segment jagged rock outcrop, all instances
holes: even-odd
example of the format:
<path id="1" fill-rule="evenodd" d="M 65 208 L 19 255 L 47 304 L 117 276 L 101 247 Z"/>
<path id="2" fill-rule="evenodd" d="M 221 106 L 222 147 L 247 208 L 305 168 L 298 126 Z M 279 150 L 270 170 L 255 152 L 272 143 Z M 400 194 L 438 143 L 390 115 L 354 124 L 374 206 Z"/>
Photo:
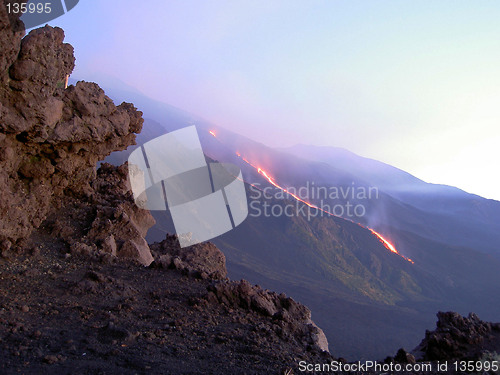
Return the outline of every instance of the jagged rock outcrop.
<path id="1" fill-rule="evenodd" d="M 224 254 L 214 245 L 208 242 L 194 245 L 186 248 L 180 248 L 176 236 L 168 235 L 165 240 L 151 245 L 151 249 L 155 259 L 154 267 L 178 269 L 184 273 L 194 277 L 217 280 L 208 289 L 207 300 L 213 303 L 222 304 L 228 307 L 239 308 L 255 312 L 261 315 L 273 318 L 276 323 L 276 333 L 283 338 L 293 338 L 305 347 L 328 352 L 328 344 L 325 334 L 311 319 L 311 311 L 305 306 L 282 294 L 275 293 L 250 284 L 248 281 L 232 282 L 226 278 L 227 273 Z"/>
<path id="2" fill-rule="evenodd" d="M 227 275 L 226 262 L 224 254 L 213 244 L 209 242 L 198 244 L 185 248 L 181 249 L 176 236 L 167 235 L 165 240 L 159 243 L 152 244 L 151 249 L 155 257 L 157 265 L 166 268 L 173 268 L 178 269 L 194 276 L 198 276 L 204 279 L 224 279 Z"/>
<path id="3" fill-rule="evenodd" d="M 212 301 L 216 301 L 227 306 L 238 307 L 254 311 L 265 316 L 271 317 L 278 322 L 276 328 L 279 335 L 284 338 L 291 337 L 295 338 L 306 347 L 317 349 L 324 351 L 329 351 L 328 342 L 324 333 L 311 319 L 311 311 L 305 306 L 282 294 L 262 289 L 258 286 L 251 285 L 246 279 L 239 282 L 222 281 L 215 283 L 209 287 L 209 293 L 207 298 Z"/>
<path id="4" fill-rule="evenodd" d="M 425 337 L 419 345 L 413 352 L 417 360 L 431 361 L 436 360 L 450 360 L 454 359 L 465 360 L 475 360 L 479 358 L 487 351 L 496 352 L 500 352 L 500 323 L 492 323 L 481 321 L 476 314 L 470 313 L 468 317 L 464 317 L 455 312 L 437 312 L 438 319 L 435 331 L 426 331 Z"/>
<path id="5" fill-rule="evenodd" d="M 64 33 L 62 29 L 47 26 L 32 31 L 21 40 L 22 33 L 14 32 L 3 5 L 0 9 L 0 44 L 2 51 L 0 62 L 0 190 L 2 194 L 0 201 L 0 251 L 4 253 L 13 249 L 23 247 L 33 231 L 45 223 L 77 252 L 99 250 L 120 256 L 133 258 L 144 264 L 149 264 L 153 259 L 144 237 L 147 229 L 155 223 L 149 212 L 138 209 L 130 198 L 130 188 L 123 183 L 127 178 L 125 169 L 108 166 L 97 173 L 96 164 L 112 152 L 125 149 L 135 142 L 135 134 L 140 132 L 143 124 L 142 113 L 136 110 L 132 104 L 126 103 L 116 106 L 95 83 L 81 82 L 64 89 L 65 77 L 72 72 L 75 62 L 72 46 L 63 43 Z M 76 208 L 83 210 L 77 214 Z"/>

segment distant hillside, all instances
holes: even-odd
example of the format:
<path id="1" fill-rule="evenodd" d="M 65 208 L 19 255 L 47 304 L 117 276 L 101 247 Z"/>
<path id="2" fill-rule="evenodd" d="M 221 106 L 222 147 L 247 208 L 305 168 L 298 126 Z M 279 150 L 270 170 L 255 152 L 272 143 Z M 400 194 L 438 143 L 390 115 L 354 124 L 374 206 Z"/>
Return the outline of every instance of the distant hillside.
<path id="1" fill-rule="evenodd" d="M 381 198 L 367 208 L 376 211 L 380 202 L 417 225 L 412 232 L 388 226 L 383 226 L 399 249 L 416 260 L 414 265 L 391 253 L 373 236 L 358 226 L 340 218 L 320 217 L 308 221 L 300 217 L 258 218 L 250 217 L 236 229 L 214 240 L 227 256 L 229 274 L 234 278 L 245 278 L 275 290 L 283 290 L 311 307 L 315 320 L 324 328 L 332 347 L 340 350 L 339 354 L 351 358 L 377 358 L 402 346 L 413 347 L 418 341 L 420 332 L 432 326 L 434 312 L 439 309 L 453 309 L 463 312 L 474 309 L 493 319 L 499 306 L 484 303 L 478 296 L 478 290 L 482 290 L 481 295 L 491 295 L 498 292 L 499 279 L 497 273 L 498 262 L 471 249 L 455 247 L 430 239 L 435 228 L 429 227 L 429 219 L 434 220 L 427 212 L 405 203 L 382 191 Z M 247 181 L 271 187 L 262 176 L 236 156 L 235 149 L 269 169 L 279 181 L 290 181 L 300 186 L 300 182 L 316 177 L 313 181 L 326 183 L 334 178 L 338 185 L 349 186 L 354 178 L 361 187 L 370 184 L 353 175 L 324 163 L 308 160 L 270 149 L 258 143 L 205 124 L 198 129 L 205 150 L 212 158 L 239 163 Z M 174 229 L 168 212 L 152 212 L 158 224 L 149 231 L 148 240 L 158 240 Z M 138 136 L 139 143 L 166 131 L 165 127 L 146 119 L 144 137 Z M 109 161 L 120 155 L 119 163 L 126 159 L 126 152 L 111 155 Z M 217 139 L 207 133 L 209 129 L 216 129 Z M 290 201 L 277 201 L 268 203 L 286 205 Z M 424 228 L 422 235 L 415 233 Z"/>
<path id="2" fill-rule="evenodd" d="M 276 150 L 187 114 L 168 115 L 171 107 L 153 102 L 142 109 L 146 118 L 143 135 L 138 136 L 139 144 L 166 132 L 195 123 L 206 154 L 213 159 L 235 163 L 241 167 L 245 181 L 270 187 L 265 178 L 237 156 L 237 152 L 264 169 L 283 186 L 297 188 L 313 181 L 318 186 L 343 188 L 376 186 L 379 192 L 378 199 L 360 200 L 368 213 L 358 221 L 379 231 L 395 244 L 398 251 L 416 261 L 414 265 L 391 253 L 375 238 L 348 221 L 328 217 L 314 218 L 310 221 L 295 217 L 267 218 L 250 217 L 238 228 L 214 240 L 227 257 L 229 275 L 234 278 L 245 278 L 269 288 L 284 291 L 311 307 L 314 318 L 324 329 L 333 348 L 339 348 L 339 354 L 349 358 L 379 358 L 401 346 L 412 347 L 417 344 L 421 331 L 431 327 L 436 310 L 476 311 L 489 320 L 499 320 L 500 303 L 490 297 L 500 292 L 499 261 L 497 257 L 500 240 L 497 217 L 498 202 L 487 200 L 450 187 L 428 184 L 401 170 L 373 160 L 368 160 L 344 150 L 301 146 L 294 150 Z M 152 212 L 158 224 L 149 231 L 148 240 L 157 240 L 174 229 L 168 212 Z M 344 205 L 349 199 L 341 199 L 326 203 Z M 119 163 L 126 159 L 127 152 L 122 152 Z M 215 130 L 215 139 L 208 130 Z M 143 95 L 136 94 L 143 100 L 148 101 Z M 110 160 L 119 156 L 113 153 Z"/>
<path id="3" fill-rule="evenodd" d="M 344 149 L 333 147 L 322 147 L 303 145 L 298 145 L 281 150 L 289 154 L 310 160 L 321 162 L 329 165 L 377 187 L 388 195 L 425 213 L 426 221 L 419 220 L 419 229 L 414 228 L 414 223 L 404 224 L 405 218 L 398 214 L 397 210 L 389 210 L 388 215 L 393 218 L 386 220 L 390 225 L 422 235 L 428 234 L 429 238 L 460 246 L 466 246 L 495 255 L 500 256 L 500 202 L 480 197 L 450 186 L 427 183 L 402 170 L 372 159 L 364 158 Z M 431 234 L 429 230 L 425 229 L 425 225 L 438 229 L 439 233 Z M 407 217 L 412 213 L 405 213 Z"/>

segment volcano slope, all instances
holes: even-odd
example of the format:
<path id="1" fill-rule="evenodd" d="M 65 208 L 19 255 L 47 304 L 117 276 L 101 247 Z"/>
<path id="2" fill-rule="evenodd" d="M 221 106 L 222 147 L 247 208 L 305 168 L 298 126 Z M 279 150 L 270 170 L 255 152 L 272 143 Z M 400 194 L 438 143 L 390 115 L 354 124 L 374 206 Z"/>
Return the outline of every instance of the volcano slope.
<path id="1" fill-rule="evenodd" d="M 56 374 L 255 374 L 283 373 L 287 368 L 296 369 L 299 360 L 318 362 L 331 360 L 330 355 L 318 349 L 308 337 L 312 337 L 306 325 L 307 309 L 286 297 L 270 296 L 288 302 L 288 318 L 270 317 L 247 304 L 218 300 L 224 296 L 223 288 L 234 288 L 234 295 L 238 295 L 232 283 L 202 278 L 203 273 L 182 267 L 178 270 L 165 264 L 163 259 L 146 268 L 130 261 L 75 253 L 70 255 L 64 242 L 41 237 L 30 252 L 14 255 L 0 261 L 0 373 L 5 374 L 39 374 L 46 371 Z M 249 296 L 240 291 L 241 301 Z M 248 284 L 249 291 L 260 291 Z"/>
<path id="2" fill-rule="evenodd" d="M 348 351 L 339 354 L 351 358 L 379 358 L 393 346 L 412 347 L 417 343 L 415 333 L 431 326 L 434 312 L 438 310 L 454 310 L 464 314 L 474 311 L 493 322 L 499 320 L 500 302 L 496 297 L 500 291 L 499 259 L 490 251 L 499 245 L 491 235 L 498 236 L 498 222 L 493 219 L 494 202 L 484 202 L 490 209 L 468 215 L 462 204 L 457 206 L 458 212 L 437 215 L 436 210 L 425 210 L 424 204 L 413 205 L 413 201 L 400 200 L 380 189 L 378 198 L 361 200 L 368 214 L 359 221 L 385 234 L 399 251 L 415 261 L 412 266 L 398 261 L 397 257 L 381 257 L 373 243 L 352 223 L 322 216 L 305 220 L 295 217 L 266 217 L 262 214 L 249 218 L 240 228 L 216 239 L 218 246 L 226 253 L 230 274 L 235 277 L 245 277 L 273 288 L 279 287 L 308 305 L 324 329 L 332 345 Z M 356 175 L 356 169 L 350 170 L 350 164 L 337 165 L 283 153 L 221 128 L 213 128 L 217 137 L 204 133 L 209 155 L 220 159 L 239 153 L 254 165 L 263 169 L 281 186 L 299 188 L 313 182 L 318 186 L 340 188 L 372 186 L 371 181 L 363 179 L 365 175 Z M 270 187 L 263 175 L 240 160 L 246 182 L 259 183 L 262 190 Z M 375 279 L 385 292 L 397 290 L 398 296 L 392 300 L 384 300 L 374 291 Z M 439 207 L 450 208 L 445 196 L 428 194 L 425 199 L 430 199 Z M 260 262 L 264 253 L 272 254 L 276 257 L 272 267 L 265 268 L 270 262 Z M 241 242 L 242 237 L 253 241 L 251 248 Z M 347 205 L 342 199 L 322 203 Z M 449 241 L 442 233 L 453 233 L 454 241 Z M 341 227 L 342 231 L 324 230 L 335 226 Z M 350 293 L 343 293 L 340 284 L 348 287 Z M 360 278 L 364 279 L 365 287 L 358 288 Z M 250 190 L 249 199 L 260 194 Z M 363 267 L 355 269 L 353 260 Z M 267 199 L 267 204 L 274 205 L 273 199 Z M 469 195 L 468 199 L 485 200 Z M 333 272 L 341 267 L 345 273 Z M 283 274 L 289 271 L 288 280 Z M 232 157 L 234 163 L 239 159 Z M 487 243 L 486 247 L 477 245 Z M 483 224 L 489 218 L 488 225 Z"/>
<path id="3" fill-rule="evenodd" d="M 113 374 L 157 373 L 162 374 L 246 374 L 281 373 L 297 366 L 297 360 L 304 359 L 313 362 L 331 359 L 323 333 L 311 320 L 311 313 L 307 308 L 282 294 L 273 293 L 243 281 L 231 282 L 226 279 L 225 257 L 214 245 L 207 243 L 180 250 L 176 241 L 170 237 L 158 244 L 148 245 L 144 237 L 154 221 L 150 213 L 135 207 L 127 178 L 127 166 L 103 165 L 96 171 L 96 163 L 107 155 L 132 145 L 143 124 L 141 114 L 128 102 L 115 106 L 96 83 L 80 82 L 65 89 L 61 83 L 74 67 L 73 48 L 63 43 L 64 31 L 48 26 L 34 30 L 22 40 L 23 32 L 13 32 L 11 21 L 19 25 L 18 20 L 9 18 L 2 3 L 0 8 L 0 186 L 2 193 L 0 204 L 0 373 Z"/>
<path id="4" fill-rule="evenodd" d="M 384 209 L 398 214 L 388 216 L 381 229 L 403 254 L 412 258 L 416 264 L 411 264 L 402 258 L 388 251 L 372 233 L 351 222 L 323 214 L 307 217 L 308 207 L 299 215 L 266 215 L 251 208 L 249 217 L 236 229 L 213 240 L 227 257 L 229 275 L 233 278 L 244 278 L 274 290 L 282 290 L 311 308 L 315 319 L 324 330 L 336 353 L 349 359 L 364 358 L 381 358 L 400 347 L 414 347 L 420 339 L 419 332 L 432 327 L 436 310 L 454 310 L 464 314 L 474 311 L 492 321 L 498 320 L 499 300 L 484 297 L 497 295 L 500 291 L 499 261 L 492 256 L 471 248 L 441 242 L 426 235 L 442 227 L 435 216 L 380 191 L 379 200 L 364 202 L 368 212 Z M 205 151 L 213 158 L 240 165 L 246 181 L 268 190 L 273 197 L 267 199 L 248 183 L 247 188 L 248 203 L 262 209 L 264 204 L 281 207 L 281 213 L 290 205 L 296 210 L 305 205 L 289 197 L 281 200 L 273 196 L 280 190 L 271 185 L 262 174 L 235 153 L 246 154 L 252 163 L 262 165 L 282 186 L 303 187 L 307 181 L 314 181 L 319 186 L 331 186 L 331 180 L 343 186 L 351 186 L 353 178 L 357 186 L 370 185 L 325 163 L 301 159 L 269 148 L 263 145 L 216 127 L 216 138 L 208 133 L 208 124 L 203 124 L 197 129 Z M 152 212 L 157 223 L 148 231 L 148 241 L 159 241 L 174 230 L 169 212 Z M 146 133 L 140 135 L 138 142 L 144 142 L 167 131 L 160 123 L 145 120 Z M 413 231 L 405 231 L 401 225 L 389 226 L 390 218 L 407 226 L 416 222 Z M 119 159 L 126 160 L 129 149 L 111 155 L 107 160 Z"/>
<path id="5" fill-rule="evenodd" d="M 240 164 L 247 182 L 267 183 L 262 177 L 235 155 L 237 151 L 269 172 L 281 185 L 300 187 L 311 181 L 327 186 L 368 186 L 372 184 L 380 187 L 380 198 L 372 202 L 364 202 L 368 213 L 363 224 L 372 227 L 387 236 L 403 254 L 415 260 L 415 268 L 420 276 L 412 275 L 406 289 L 414 291 L 392 305 L 371 298 L 380 293 L 359 294 L 359 277 L 345 277 L 341 280 L 331 281 L 336 277 L 330 270 L 349 263 L 350 259 L 333 264 L 325 263 L 316 268 L 317 274 L 310 280 L 312 263 L 316 264 L 321 257 L 316 257 L 314 249 L 283 235 L 283 228 L 289 228 L 287 233 L 302 232 L 315 232 L 297 220 L 274 225 L 278 220 L 264 218 L 262 223 L 248 221 L 239 230 L 244 241 L 223 236 L 215 240 L 227 257 L 230 277 L 245 278 L 269 288 L 283 290 L 312 308 L 315 319 L 320 319 L 333 347 L 346 352 L 339 353 L 349 358 L 380 358 L 400 346 L 411 347 L 417 344 L 419 337 L 417 332 L 432 327 L 435 310 L 456 310 L 463 314 L 474 311 L 487 320 L 499 321 L 500 301 L 496 296 L 500 293 L 500 278 L 498 272 L 499 214 L 498 204 L 463 193 L 457 195 L 455 189 L 435 189 L 403 172 L 374 161 L 367 163 L 354 155 L 306 154 L 296 148 L 287 153 L 275 150 L 224 129 L 202 121 L 190 114 L 183 114 L 171 107 L 135 93 L 132 88 L 121 98 L 132 97 L 139 102 L 146 118 L 152 118 L 156 123 L 146 121 L 144 136 L 148 132 L 154 136 L 195 123 L 198 127 L 204 150 L 212 159 Z M 169 215 L 154 214 L 157 222 L 148 233 L 148 240 L 161 240 L 167 232 L 172 232 Z M 363 263 L 367 271 L 359 274 L 368 277 L 367 283 L 377 279 L 377 261 L 373 261 L 373 274 L 369 262 Z M 403 184 L 413 184 L 411 194 L 390 190 Z M 297 256 L 297 263 L 286 269 L 297 254 L 309 254 L 312 261 L 303 263 L 304 256 Z M 276 247 L 278 251 L 272 269 L 267 261 Z M 335 239 L 325 235 L 322 240 L 334 243 Z M 384 288 L 393 289 L 391 283 L 384 282 Z M 302 268 L 307 268 L 307 277 L 302 277 Z M 290 251 L 283 250 L 282 243 L 287 243 Z M 418 289 L 423 290 L 419 299 L 415 298 Z M 209 134 L 208 130 L 215 130 L 216 138 Z M 124 150 L 122 157 L 120 164 L 127 158 Z M 335 255 L 341 259 L 344 253 L 340 252 Z M 317 280 L 324 275 L 323 283 Z M 309 245 L 319 245 L 314 240 Z M 424 185 L 431 189 L 420 189 Z"/>

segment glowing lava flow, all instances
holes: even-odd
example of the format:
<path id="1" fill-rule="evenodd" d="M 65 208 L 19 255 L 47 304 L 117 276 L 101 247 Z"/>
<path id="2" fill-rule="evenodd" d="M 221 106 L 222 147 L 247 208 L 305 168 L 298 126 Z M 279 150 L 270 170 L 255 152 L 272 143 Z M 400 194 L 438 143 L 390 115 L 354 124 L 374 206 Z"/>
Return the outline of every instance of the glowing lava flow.
<path id="1" fill-rule="evenodd" d="M 312 208 L 314 208 L 324 212 L 330 215 L 337 216 L 328 211 L 322 209 L 302 199 L 296 195 L 290 192 L 286 189 L 277 184 L 269 174 L 260 167 L 256 167 L 249 162 L 244 158 L 242 158 L 246 163 L 257 169 L 258 173 L 265 177 L 272 185 L 285 192 L 297 200 L 303 203 Z M 404 256 L 398 252 L 394 246 L 380 234 L 372 229 L 364 226 L 351 220 L 343 218 L 346 220 L 348 220 L 368 230 L 377 237 L 380 241 L 387 249 L 396 254 L 400 256 L 409 262 L 414 264 L 413 260 Z"/>
<path id="2" fill-rule="evenodd" d="M 372 229 L 370 228 L 366 228 L 369 230 L 384 244 L 386 248 L 387 248 L 392 252 L 397 254 L 400 255 L 399 253 L 391 243 L 389 242 L 378 233 Z M 410 260 L 412 259 L 406 259 L 412 262 L 412 263 L 414 262 Z"/>
<path id="3" fill-rule="evenodd" d="M 328 211 L 322 209 L 302 199 L 276 183 L 272 177 L 265 171 L 261 168 L 256 166 L 249 162 L 246 158 L 242 158 L 243 162 L 244 161 L 258 171 L 259 175 L 260 174 L 268 180 L 268 182 L 277 188 L 285 192 L 297 200 L 303 203 L 312 208 L 314 208 L 324 212 L 332 216 L 336 216 L 336 215 Z M 409 262 L 414 264 L 413 260 L 404 256 L 398 252 L 394 246 L 380 234 L 374 230 L 370 228 L 364 226 L 351 220 L 343 218 L 343 219 L 348 220 L 368 230 L 379 239 L 379 240 L 387 249 L 396 254 L 400 256 Z M 241 157 L 238 152 L 237 155 Z"/>
<path id="4" fill-rule="evenodd" d="M 305 204 L 310 207 L 324 212 L 329 215 L 333 216 L 338 217 L 338 216 L 328 211 L 322 209 L 302 199 L 296 195 L 290 192 L 285 188 L 279 185 L 266 171 L 259 167 L 253 164 L 244 157 L 238 152 L 235 154 L 242 159 L 246 163 L 255 169 L 261 175 L 272 185 L 293 197 L 295 199 Z M 395 247 L 380 234 L 374 230 L 370 228 L 364 226 L 349 219 L 342 218 L 369 230 L 388 250 L 398 255 L 409 262 L 414 264 L 413 260 L 404 256 L 397 251 Z M 212 131 L 208 131 L 212 136 L 216 137 L 215 133 Z"/>

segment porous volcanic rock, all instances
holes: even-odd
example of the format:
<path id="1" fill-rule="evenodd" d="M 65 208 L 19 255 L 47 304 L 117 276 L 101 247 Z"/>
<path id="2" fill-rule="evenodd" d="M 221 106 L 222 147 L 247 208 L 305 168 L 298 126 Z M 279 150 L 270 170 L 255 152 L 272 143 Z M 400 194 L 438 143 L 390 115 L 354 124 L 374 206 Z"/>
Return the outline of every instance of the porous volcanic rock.
<path id="1" fill-rule="evenodd" d="M 207 298 L 211 301 L 217 301 L 223 305 L 236 307 L 254 311 L 262 315 L 271 317 L 279 323 L 276 327 L 277 332 L 282 338 L 293 337 L 304 345 L 304 347 L 329 352 L 327 339 L 324 333 L 311 319 L 311 312 L 308 308 L 282 293 L 280 294 L 267 290 L 265 290 L 258 286 L 252 285 L 247 280 L 242 280 L 238 282 L 224 281 L 216 282 L 208 288 L 209 293 Z"/>
<path id="2" fill-rule="evenodd" d="M 96 168 L 97 162 L 114 151 L 123 150 L 135 143 L 135 134 L 140 132 L 143 124 L 142 114 L 132 104 L 126 103 L 116 106 L 96 83 L 79 82 L 74 86 L 64 87 L 65 78 L 72 72 L 75 62 L 72 45 L 63 43 L 64 33 L 62 29 L 48 26 L 34 30 L 21 40 L 22 32 L 13 32 L 12 23 L 2 6 L 0 10 L 0 45 L 2 49 L 0 61 L 0 190 L 3 194 L 0 203 L 0 241 L 2 254 L 22 248 L 34 231 L 43 224 L 50 225 L 72 250 L 78 251 L 102 249 L 110 254 L 133 258 L 146 265 L 153 260 L 144 237 L 154 221 L 149 212 L 136 207 L 131 198 L 129 186 L 124 186 L 127 179 L 126 169 L 107 166 L 99 173 Z M 84 236 L 83 240 L 74 240 L 79 236 Z M 84 209 L 79 214 L 74 209 Z M 83 224 L 91 225 L 87 229 Z"/>
<path id="3" fill-rule="evenodd" d="M 166 268 L 175 268 L 205 279 L 209 278 L 214 279 L 224 279 L 227 275 L 226 262 L 224 254 L 213 244 L 209 242 L 198 244 L 184 248 L 181 248 L 176 236 L 167 235 L 165 240 L 159 243 L 152 244 L 151 249 L 154 253 L 157 265 Z"/>
<path id="4" fill-rule="evenodd" d="M 9 68 L 16 59 L 19 52 L 22 37 L 25 35 L 24 26 L 20 20 L 19 21 L 20 14 L 8 13 L 6 7 L 0 4 L 0 81 L 3 85 L 8 79 L 8 72 Z M 3 114 L 1 105 L 0 107 L 0 114 Z M 2 2 L 6 4 L 7 0 Z"/>
<path id="5" fill-rule="evenodd" d="M 263 289 L 244 280 L 238 282 L 230 281 L 226 278 L 227 273 L 224 255 L 214 244 L 207 242 L 180 249 L 176 236 L 167 235 L 166 240 L 151 245 L 152 252 L 155 258 L 155 267 L 178 269 L 189 275 L 205 279 L 209 278 L 215 280 L 208 288 L 207 300 L 213 303 L 221 304 L 230 308 L 242 308 L 273 319 L 276 324 L 274 328 L 277 334 L 284 339 L 291 338 L 299 342 L 306 348 L 328 352 L 328 344 L 325 334 L 311 319 L 311 311 L 305 306 L 282 294 L 277 293 Z"/>
<path id="6" fill-rule="evenodd" d="M 450 360 L 455 359 L 464 360 L 468 359 L 473 360 L 479 359 L 486 352 L 500 352 L 500 323 L 492 323 L 481 321 L 476 314 L 470 313 L 467 318 L 455 312 L 437 312 L 438 319 L 435 331 L 426 331 L 425 337 L 413 353 L 418 360 L 432 361 L 439 360 Z"/>
<path id="7" fill-rule="evenodd" d="M 149 265 L 153 260 L 149 247 L 145 239 L 148 230 L 155 222 L 149 211 L 138 209 L 134 202 L 127 178 L 128 169 L 127 164 L 118 167 L 105 163 L 97 170 L 96 178 L 90 184 L 91 196 L 77 199 L 66 197 L 64 207 L 51 214 L 44 223 L 44 228 L 50 232 L 53 237 L 60 238 L 69 244 L 71 253 L 86 253 L 100 258 L 119 257 L 133 259 L 144 265 Z"/>

